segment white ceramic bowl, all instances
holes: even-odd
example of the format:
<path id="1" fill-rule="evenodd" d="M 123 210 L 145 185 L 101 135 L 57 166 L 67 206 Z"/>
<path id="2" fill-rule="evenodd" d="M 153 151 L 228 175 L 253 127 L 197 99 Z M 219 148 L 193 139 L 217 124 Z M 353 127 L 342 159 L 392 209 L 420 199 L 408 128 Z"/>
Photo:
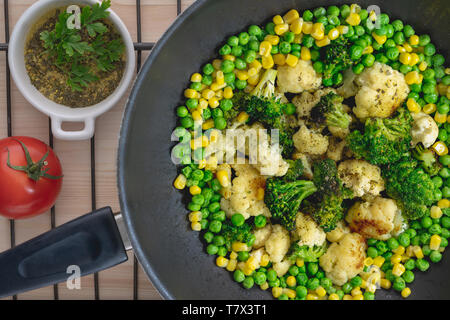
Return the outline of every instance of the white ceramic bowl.
<path id="1" fill-rule="evenodd" d="M 125 45 L 126 59 L 126 65 L 122 79 L 118 86 L 113 93 L 104 100 L 97 104 L 88 107 L 80 108 L 72 108 L 53 102 L 40 93 L 32 84 L 25 67 L 25 61 L 24 57 L 25 45 L 30 28 L 43 16 L 53 9 L 73 5 L 91 5 L 102 1 L 90 0 L 40 0 L 35 3 L 24 12 L 15 26 L 10 39 L 8 57 L 11 74 L 18 88 L 27 100 L 36 108 L 47 115 L 51 118 L 53 135 L 58 139 L 69 140 L 82 140 L 91 138 L 94 134 L 95 130 L 95 119 L 100 115 L 107 111 L 115 105 L 124 94 L 133 80 L 135 72 L 135 57 L 133 41 L 127 29 L 121 20 L 111 9 L 109 19 L 114 25 L 120 34 Z M 84 128 L 80 131 L 64 131 L 61 126 L 63 122 L 80 122 L 84 123 Z"/>

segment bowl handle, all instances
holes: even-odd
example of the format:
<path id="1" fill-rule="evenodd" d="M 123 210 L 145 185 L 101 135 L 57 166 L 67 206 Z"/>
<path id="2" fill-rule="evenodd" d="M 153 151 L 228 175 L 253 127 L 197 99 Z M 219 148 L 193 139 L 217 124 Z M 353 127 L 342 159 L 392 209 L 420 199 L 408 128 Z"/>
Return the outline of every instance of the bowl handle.
<path id="1" fill-rule="evenodd" d="M 62 129 L 62 125 L 63 119 L 55 117 L 51 117 L 53 135 L 58 139 L 65 140 L 86 140 L 91 138 L 94 136 L 95 128 L 95 118 L 89 118 L 78 121 L 80 122 L 84 122 L 84 128 L 79 131 L 66 131 Z"/>

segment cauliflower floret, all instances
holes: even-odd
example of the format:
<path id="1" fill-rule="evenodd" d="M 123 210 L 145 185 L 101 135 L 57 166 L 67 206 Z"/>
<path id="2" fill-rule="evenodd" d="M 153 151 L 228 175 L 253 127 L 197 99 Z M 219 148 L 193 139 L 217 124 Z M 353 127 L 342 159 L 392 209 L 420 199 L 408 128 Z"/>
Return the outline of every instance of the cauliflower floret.
<path id="1" fill-rule="evenodd" d="M 340 140 L 335 137 L 331 137 L 329 141 L 329 146 L 327 152 L 327 157 L 337 162 L 338 161 L 342 160 L 343 152 L 346 145 L 346 141 L 344 140 Z"/>
<path id="2" fill-rule="evenodd" d="M 292 99 L 292 103 L 296 106 L 297 112 L 297 117 L 309 117 L 311 109 L 317 104 L 319 103 L 321 97 L 325 95 L 330 92 L 337 92 L 331 88 L 327 88 L 325 89 L 320 89 L 312 93 L 305 91 L 300 94 L 296 96 Z"/>
<path id="3" fill-rule="evenodd" d="M 384 181 L 382 177 L 380 168 L 363 160 L 353 160 L 345 160 L 339 164 L 338 169 L 339 178 L 341 179 L 344 185 L 352 190 L 355 196 L 360 197 L 367 194 L 374 195 L 374 196 L 379 195 L 380 192 L 384 190 Z"/>
<path id="4" fill-rule="evenodd" d="M 394 228 L 394 218 L 398 210 L 395 200 L 379 197 L 375 197 L 373 201 L 357 202 L 349 209 L 345 219 L 349 224 L 351 230 L 360 234 L 366 238 L 371 238 L 381 240 L 386 240 L 392 236 L 390 234 Z"/>
<path id="5" fill-rule="evenodd" d="M 289 232 L 285 228 L 280 225 L 273 225 L 271 234 L 265 243 L 265 251 L 269 254 L 270 260 L 274 263 L 281 262 L 288 251 L 290 246 L 290 239 Z"/>
<path id="6" fill-rule="evenodd" d="M 360 235 L 356 233 L 347 233 L 337 242 L 332 243 L 325 254 L 320 257 L 319 261 L 321 266 L 326 273 L 326 276 L 335 284 L 339 286 L 343 285 L 349 280 L 358 274 L 363 271 L 364 264 L 366 245 L 364 238 Z"/>
<path id="7" fill-rule="evenodd" d="M 273 264 L 272 268 L 276 271 L 278 277 L 281 277 L 285 275 L 288 271 L 290 267 L 293 263 L 288 259 L 286 259 L 280 262 L 274 263 Z"/>
<path id="8" fill-rule="evenodd" d="M 287 65 L 278 67 L 278 75 L 277 80 L 278 90 L 281 92 L 299 93 L 306 90 L 314 90 L 319 88 L 321 84 L 322 80 L 320 74 L 316 73 L 312 65 L 312 61 L 299 60 L 296 66 L 292 67 Z"/>
<path id="9" fill-rule="evenodd" d="M 393 220 L 394 227 L 392 231 L 391 230 L 391 235 L 395 237 L 399 236 L 401 233 L 408 229 L 409 226 L 407 221 L 403 216 L 401 212 L 401 210 L 398 210 L 395 215 L 394 218 L 394 222 Z"/>
<path id="10" fill-rule="evenodd" d="M 269 143 L 269 136 L 266 131 L 258 130 L 257 135 L 257 145 L 253 145 L 252 148 L 248 148 L 249 151 L 258 151 L 256 152 L 248 152 L 249 162 L 259 171 L 261 175 L 268 176 L 284 176 L 289 168 L 289 164 L 284 160 L 281 154 L 281 150 L 278 144 L 273 144 Z"/>
<path id="11" fill-rule="evenodd" d="M 253 233 L 255 236 L 255 240 L 252 247 L 257 249 L 262 247 L 266 244 L 265 243 L 270 236 L 272 231 L 272 227 L 270 224 L 266 224 L 263 228 L 257 228 Z"/>
<path id="12" fill-rule="evenodd" d="M 355 97 L 356 107 L 352 110 L 358 118 L 363 119 L 370 117 L 376 117 L 385 118 L 390 116 L 403 102 L 406 98 L 409 92 L 409 87 L 405 81 L 403 74 L 382 63 L 376 62 L 373 66 L 364 70 L 354 81 L 358 87 L 358 91 Z"/>
<path id="13" fill-rule="evenodd" d="M 350 233 L 350 228 L 346 225 L 344 221 L 340 220 L 342 221 L 339 221 L 335 229 L 325 234 L 328 241 L 332 242 L 336 242 L 340 241 L 345 234 Z"/>
<path id="14" fill-rule="evenodd" d="M 265 178 L 259 174 L 257 170 L 250 165 L 246 164 L 241 164 L 237 165 L 233 165 L 233 169 L 235 170 L 236 176 L 232 181 L 231 188 L 231 192 L 229 199 L 221 198 L 221 208 L 225 211 L 227 216 L 230 217 L 237 212 L 242 214 L 246 219 L 252 216 L 262 214 L 267 217 L 271 216 L 270 212 L 266 206 L 263 199 L 259 199 L 259 189 L 265 189 Z"/>
<path id="15" fill-rule="evenodd" d="M 358 91 L 358 87 L 354 82 L 357 76 L 352 70 L 351 67 L 344 72 L 343 79 L 343 83 L 341 87 L 337 88 L 337 90 L 338 94 L 345 98 L 345 99 L 356 95 Z"/>
<path id="16" fill-rule="evenodd" d="M 429 148 L 435 142 L 437 138 L 439 133 L 439 129 L 436 123 L 432 117 L 422 112 L 418 113 L 412 113 L 413 121 L 411 130 L 412 142 L 413 146 L 417 145 L 420 141 L 424 146 L 425 148 Z"/>
<path id="17" fill-rule="evenodd" d="M 304 125 L 293 135 L 294 146 L 299 152 L 308 154 L 313 155 L 320 155 L 324 154 L 327 150 L 329 144 L 328 137 L 323 135 L 319 133 L 315 133 L 311 131 Z"/>
<path id="18" fill-rule="evenodd" d="M 325 233 L 310 216 L 299 212 L 296 218 L 296 225 L 295 223 L 296 228 L 293 232 L 294 237 L 299 240 L 297 245 L 304 246 L 302 245 L 312 246 L 316 245 L 317 246 L 322 246 L 326 239 L 326 235 Z"/>

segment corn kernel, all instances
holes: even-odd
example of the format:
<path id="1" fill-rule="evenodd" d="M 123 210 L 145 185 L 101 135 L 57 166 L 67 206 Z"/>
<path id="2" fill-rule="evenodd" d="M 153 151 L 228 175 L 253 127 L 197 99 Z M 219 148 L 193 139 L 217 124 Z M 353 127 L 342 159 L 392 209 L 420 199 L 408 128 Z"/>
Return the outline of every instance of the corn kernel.
<path id="1" fill-rule="evenodd" d="M 312 28 L 311 35 L 314 39 L 319 40 L 323 39 L 325 35 L 324 33 L 325 29 L 324 25 L 321 23 L 314 23 Z"/>
<path id="2" fill-rule="evenodd" d="M 423 107 L 423 112 L 427 114 L 431 114 L 436 111 L 436 105 L 432 103 L 428 104 Z"/>
<path id="3" fill-rule="evenodd" d="M 258 74 L 255 75 L 250 77 L 249 78 L 247 81 L 248 84 L 251 85 L 255 86 L 259 83 L 260 75 Z"/>
<path id="4" fill-rule="evenodd" d="M 319 286 L 315 291 L 318 296 L 320 297 L 324 297 L 326 294 L 326 290 L 321 286 Z"/>
<path id="5" fill-rule="evenodd" d="M 286 284 L 290 287 L 294 287 L 296 284 L 296 278 L 293 276 L 288 276 L 286 279 Z"/>
<path id="6" fill-rule="evenodd" d="M 393 264 L 400 263 L 402 258 L 403 257 L 399 254 L 395 254 L 393 255 L 392 255 L 391 259 L 391 263 Z"/>
<path id="7" fill-rule="evenodd" d="M 190 98 L 195 98 L 197 95 L 197 91 L 193 89 L 186 89 L 184 92 L 184 96 L 187 98 L 192 99 Z"/>
<path id="8" fill-rule="evenodd" d="M 228 55 L 224 55 L 223 58 L 225 60 L 233 61 L 233 63 L 236 59 L 236 57 L 230 54 Z"/>
<path id="9" fill-rule="evenodd" d="M 183 174 L 179 174 L 175 180 L 174 183 L 174 187 L 179 190 L 180 190 L 184 189 L 186 185 L 187 179 Z"/>
<path id="10" fill-rule="evenodd" d="M 241 123 L 245 123 L 249 119 L 249 115 L 244 111 L 243 111 L 239 113 L 237 117 L 237 121 Z"/>
<path id="11" fill-rule="evenodd" d="M 406 250 L 406 256 L 409 258 L 414 256 L 414 246 L 411 246 L 411 245 L 407 247 Z"/>
<path id="12" fill-rule="evenodd" d="M 419 73 L 416 71 L 411 71 L 405 75 L 405 81 L 406 81 L 408 85 L 417 84 L 419 84 Z"/>
<path id="13" fill-rule="evenodd" d="M 367 257 L 364 261 L 364 265 L 367 266 L 371 266 L 373 263 L 373 259 L 369 257 Z"/>
<path id="14" fill-rule="evenodd" d="M 259 54 L 264 57 L 265 56 L 271 55 L 272 45 L 269 41 L 262 41 L 259 48 Z"/>
<path id="15" fill-rule="evenodd" d="M 402 64 L 409 65 L 411 60 L 411 54 L 407 53 L 405 49 L 405 52 L 401 53 L 399 57 L 399 60 Z"/>
<path id="16" fill-rule="evenodd" d="M 248 76 L 251 77 L 258 75 L 258 70 L 254 67 L 250 67 L 247 71 Z"/>
<path id="17" fill-rule="evenodd" d="M 328 37 L 327 35 L 325 38 L 324 36 L 324 38 L 320 40 L 316 40 L 315 43 L 318 47 L 323 47 L 329 45 L 331 41 Z"/>
<path id="18" fill-rule="evenodd" d="M 275 35 L 270 35 L 270 34 L 266 36 L 264 40 L 269 42 L 272 45 L 277 45 L 280 41 L 280 40 L 279 36 Z"/>
<path id="19" fill-rule="evenodd" d="M 190 222 L 198 222 L 202 220 L 202 213 L 199 211 L 194 211 L 190 213 L 189 212 L 188 218 Z"/>
<path id="20" fill-rule="evenodd" d="M 392 252 L 394 252 L 394 253 L 401 256 L 405 251 L 405 247 L 401 246 L 400 246 Z"/>
<path id="21" fill-rule="evenodd" d="M 226 99 L 230 99 L 234 96 L 233 89 L 230 87 L 225 87 L 223 93 L 223 97 Z"/>
<path id="22" fill-rule="evenodd" d="M 297 267 L 303 267 L 304 265 L 304 260 L 299 258 L 298 259 L 297 257 L 296 262 Z"/>
<path id="23" fill-rule="evenodd" d="M 377 16 L 377 15 L 375 11 L 373 10 L 371 11 L 370 11 L 369 15 L 369 19 L 374 22 L 375 20 L 376 22 Z"/>
<path id="24" fill-rule="evenodd" d="M 275 26 L 274 30 L 277 35 L 282 35 L 288 31 L 289 30 L 289 26 L 286 22 L 285 24 L 279 24 Z"/>
<path id="25" fill-rule="evenodd" d="M 264 200 L 265 190 L 264 188 L 258 188 L 256 194 L 256 199 L 259 200 Z"/>
<path id="26" fill-rule="evenodd" d="M 399 263 L 395 263 L 392 270 L 392 274 L 398 277 L 400 277 L 405 271 L 406 270 L 403 264 Z"/>
<path id="27" fill-rule="evenodd" d="M 235 241 L 235 242 L 232 243 L 232 250 L 236 252 L 247 251 L 249 250 L 248 246 L 244 243 Z"/>
<path id="28" fill-rule="evenodd" d="M 432 206 L 430 209 L 430 217 L 434 219 L 439 219 L 443 214 L 443 213 L 440 206 L 438 201 L 438 206 Z M 447 199 L 443 199 L 439 201 L 446 200 Z"/>
<path id="29" fill-rule="evenodd" d="M 274 16 L 272 20 L 273 20 L 273 23 L 277 25 L 280 24 L 284 24 L 285 22 L 281 16 L 279 15 L 275 15 L 277 16 Z"/>
<path id="30" fill-rule="evenodd" d="M 412 52 L 413 50 L 413 49 L 409 44 L 405 42 L 403 45 L 404 49 L 405 47 L 406 52 Z"/>
<path id="31" fill-rule="evenodd" d="M 215 108 L 219 106 L 219 101 L 217 97 L 213 97 L 207 101 L 209 102 L 208 103 L 211 108 Z"/>
<path id="32" fill-rule="evenodd" d="M 385 262 L 385 258 L 381 256 L 377 256 L 377 257 L 373 259 L 373 265 L 377 266 L 378 268 L 382 268 L 381 267 L 384 263 Z"/>
<path id="33" fill-rule="evenodd" d="M 269 54 L 268 56 L 262 56 L 262 65 L 264 69 L 271 69 L 274 65 L 274 61 L 272 55 Z"/>
<path id="34" fill-rule="evenodd" d="M 430 239 L 430 243 L 429 245 L 431 250 L 438 250 L 440 246 L 441 242 L 441 237 L 439 235 L 433 234 Z"/>
<path id="35" fill-rule="evenodd" d="M 312 22 L 305 22 L 303 23 L 302 32 L 305 34 L 310 34 L 312 30 L 313 24 Z"/>
<path id="36" fill-rule="evenodd" d="M 420 60 L 419 56 L 415 53 L 411 53 L 410 56 L 411 54 L 411 59 L 409 63 L 410 66 L 412 66 L 416 65 L 419 61 Z"/>
<path id="37" fill-rule="evenodd" d="M 401 291 L 401 295 L 403 298 L 407 298 L 411 293 L 411 289 L 407 287 L 405 288 Z"/>
<path id="38" fill-rule="evenodd" d="M 310 51 L 307 47 L 303 46 L 301 48 L 301 59 L 307 61 L 311 60 L 311 55 Z"/>
<path id="39" fill-rule="evenodd" d="M 364 300 L 364 296 L 361 294 L 363 293 L 353 296 L 353 299 L 351 300 Z"/>
<path id="40" fill-rule="evenodd" d="M 381 45 L 385 43 L 387 39 L 387 36 L 385 35 L 380 36 L 378 35 L 374 32 L 373 31 L 372 35 L 374 39 L 375 39 L 377 43 Z"/>
<path id="41" fill-rule="evenodd" d="M 246 70 L 236 70 L 235 75 L 236 73 L 237 78 L 240 80 L 247 80 L 249 78 L 248 74 Z"/>
<path id="42" fill-rule="evenodd" d="M 446 144 L 441 141 L 438 141 L 432 145 L 432 149 L 440 156 L 442 156 L 448 154 L 448 149 L 446 145 Z M 436 117 L 435 115 L 435 120 L 437 121 Z"/>
<path id="43" fill-rule="evenodd" d="M 301 34 L 303 25 L 303 19 L 301 18 L 297 18 L 299 19 L 295 19 L 290 25 L 290 31 L 297 35 Z"/>
<path id="44" fill-rule="evenodd" d="M 414 246 L 413 249 L 414 254 L 417 259 L 423 259 L 424 257 L 424 255 L 420 246 Z"/>
<path id="45" fill-rule="evenodd" d="M 257 268 L 258 264 L 257 260 L 255 256 L 250 256 L 246 262 L 246 267 L 248 267 L 250 269 L 255 270 Z"/>
<path id="46" fill-rule="evenodd" d="M 412 46 L 417 46 L 419 43 L 419 36 L 417 35 L 413 35 L 411 36 L 410 36 L 409 40 L 409 44 Z"/>
<path id="47" fill-rule="evenodd" d="M 442 83 L 439 83 L 437 86 L 437 90 L 439 94 L 440 95 L 445 96 L 447 91 L 447 86 Z"/>
<path id="48" fill-rule="evenodd" d="M 191 82 L 201 82 L 202 80 L 202 75 L 199 73 L 195 73 L 191 75 Z"/>
<path id="49" fill-rule="evenodd" d="M 200 110 L 196 110 L 192 112 L 192 117 L 194 121 L 201 121 L 202 119 L 202 114 L 201 110 L 199 111 Z"/>
<path id="50" fill-rule="evenodd" d="M 237 262 L 237 260 L 235 259 L 231 259 L 231 257 L 226 267 L 226 270 L 232 272 L 236 270 Z"/>
<path id="51" fill-rule="evenodd" d="M 212 90 L 208 88 L 207 88 L 203 90 L 201 94 L 204 99 L 208 100 L 215 96 L 215 94 L 214 90 Z"/>
<path id="52" fill-rule="evenodd" d="M 439 208 L 449 208 L 450 206 L 450 201 L 447 199 L 443 199 L 439 200 L 437 204 Z M 442 209 L 441 212 L 442 214 Z"/>
<path id="53" fill-rule="evenodd" d="M 340 34 L 339 33 L 338 29 L 336 28 L 332 28 L 328 33 L 328 37 L 330 40 L 334 40 L 338 38 Z"/>
<path id="54" fill-rule="evenodd" d="M 253 275 L 251 274 L 255 271 L 247 266 L 244 266 L 243 270 L 242 270 L 245 275 L 248 276 Z"/>
<path id="55" fill-rule="evenodd" d="M 198 186 L 191 186 L 189 189 L 190 194 L 193 195 L 197 195 L 201 193 L 201 188 Z"/>
<path id="56" fill-rule="evenodd" d="M 419 65 L 419 67 L 418 65 L 420 71 L 425 71 L 427 68 L 427 63 L 424 61 L 422 61 Z"/>
<path id="57" fill-rule="evenodd" d="M 346 21 L 349 25 L 354 26 L 359 25 L 361 21 L 360 15 L 358 13 L 354 12 L 355 13 L 351 13 L 347 18 Z"/>
<path id="58" fill-rule="evenodd" d="M 369 54 L 373 53 L 374 50 L 372 46 L 370 45 L 368 46 L 365 48 L 364 48 L 362 53 L 365 54 Z"/>
<path id="59" fill-rule="evenodd" d="M 273 287 L 272 290 L 272 294 L 274 298 L 278 298 L 282 293 L 282 288 L 280 287 Z"/>
<path id="60" fill-rule="evenodd" d="M 353 300 L 353 297 L 350 295 L 346 294 L 345 296 L 344 294 L 343 300 Z"/>
<path id="61" fill-rule="evenodd" d="M 192 222 L 191 225 L 191 229 L 194 231 L 200 231 L 201 229 L 201 224 L 198 222 Z"/>
<path id="62" fill-rule="evenodd" d="M 359 13 L 361 11 L 361 7 L 357 4 L 351 4 L 350 7 L 350 12 L 353 13 Z"/>
<path id="63" fill-rule="evenodd" d="M 220 256 L 218 256 L 216 260 L 216 265 L 220 267 L 226 267 L 228 263 L 228 259 L 224 257 Z"/>
<path id="64" fill-rule="evenodd" d="M 316 294 L 310 293 L 308 293 L 306 297 L 306 300 L 318 300 L 319 298 Z"/>
<path id="65" fill-rule="evenodd" d="M 270 261 L 270 258 L 268 254 L 263 254 L 261 258 L 260 265 L 260 266 L 264 267 L 268 265 Z"/>
<path id="66" fill-rule="evenodd" d="M 283 16 L 284 23 L 285 22 L 289 24 L 290 24 L 300 17 L 299 12 L 297 10 L 293 9 L 289 11 Z"/>
<path id="67" fill-rule="evenodd" d="M 391 285 L 391 284 L 390 280 L 384 278 L 380 280 L 380 286 L 384 289 L 390 289 Z"/>
<path id="68" fill-rule="evenodd" d="M 377 288 L 376 284 L 368 284 L 366 290 L 367 291 L 373 293 L 375 293 Z"/>
<path id="69" fill-rule="evenodd" d="M 265 282 L 264 283 L 260 285 L 260 289 L 265 291 L 266 290 L 269 288 L 269 285 L 267 281 Z"/>
<path id="70" fill-rule="evenodd" d="M 402 46 L 398 45 L 395 47 L 399 50 L 400 54 L 405 53 L 406 53 L 406 49 Z"/>
<path id="71" fill-rule="evenodd" d="M 210 156 L 207 160 L 207 162 L 205 168 L 207 170 L 212 170 L 210 171 L 216 170 L 218 164 L 218 160 L 216 156 Z"/>
<path id="72" fill-rule="evenodd" d="M 293 43 L 300 44 L 302 43 L 303 35 L 302 33 L 298 34 L 295 35 Z"/>
<path id="73" fill-rule="evenodd" d="M 362 280 L 360 287 L 363 289 L 365 289 L 367 286 L 367 281 L 363 279 Z"/>
<path id="74" fill-rule="evenodd" d="M 219 170 L 216 174 L 216 176 L 218 180 L 222 187 L 228 187 L 230 183 L 230 179 L 227 171 L 223 170 Z"/>
<path id="75" fill-rule="evenodd" d="M 295 55 L 288 54 L 286 57 L 285 61 L 287 65 L 292 66 L 290 67 L 295 67 L 297 65 L 298 61 L 298 57 L 294 56 Z"/>
<path id="76" fill-rule="evenodd" d="M 339 300 L 339 298 L 338 294 L 334 293 L 333 293 L 329 295 L 328 300 Z"/>
<path id="77" fill-rule="evenodd" d="M 362 294 L 362 292 L 360 288 L 361 287 L 356 287 L 351 290 L 351 294 L 354 298 L 354 296 Z"/>
<path id="78" fill-rule="evenodd" d="M 218 91 L 226 87 L 227 85 L 223 80 L 219 80 L 217 79 L 218 82 L 212 83 L 210 87 L 210 89 L 217 92 Z"/>
<path id="79" fill-rule="evenodd" d="M 348 26 L 343 25 L 339 25 L 337 28 L 340 34 L 342 35 L 347 33 L 349 29 Z"/>
<path id="80" fill-rule="evenodd" d="M 278 53 L 273 56 L 273 59 L 275 64 L 280 66 L 285 65 L 286 61 L 286 58 L 284 54 Z"/>
<path id="81" fill-rule="evenodd" d="M 287 296 L 289 296 L 287 297 L 292 299 L 296 297 L 296 291 L 292 289 L 286 288 L 284 288 L 283 291 L 283 293 L 287 295 Z"/>

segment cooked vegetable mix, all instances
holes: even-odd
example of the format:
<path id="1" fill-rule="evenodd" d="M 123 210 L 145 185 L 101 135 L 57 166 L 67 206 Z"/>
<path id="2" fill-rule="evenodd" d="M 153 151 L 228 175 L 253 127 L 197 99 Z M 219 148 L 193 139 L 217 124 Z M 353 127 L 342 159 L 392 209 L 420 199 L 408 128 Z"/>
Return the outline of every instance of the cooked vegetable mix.
<path id="1" fill-rule="evenodd" d="M 283 15 L 276 15 L 264 26 L 251 25 L 247 30 L 228 38 L 219 49 L 219 56 L 190 77 L 191 83 L 184 93 L 186 103 L 175 110 L 180 122 L 174 134 L 180 140 L 171 153 L 182 167 L 174 183 L 174 188 L 190 190 L 189 217 L 192 230 L 202 232 L 206 253 L 216 256 L 216 265 L 233 273 L 233 279 L 247 289 L 258 287 L 263 290 L 271 290 L 273 297 L 282 300 L 373 300 L 378 289 L 392 289 L 405 298 L 412 294 L 410 285 L 415 281 L 415 273 L 428 271 L 431 263 L 440 263 L 450 235 L 450 157 L 447 145 L 450 128 L 450 70 L 428 35 L 418 35 L 411 26 L 398 19 L 393 20 L 385 13 L 378 15 L 353 4 L 303 11 L 291 10 Z M 238 130 L 237 136 L 249 136 L 256 130 L 257 144 L 224 139 L 225 129 Z M 252 148 L 258 148 L 257 158 L 252 153 Z"/>

